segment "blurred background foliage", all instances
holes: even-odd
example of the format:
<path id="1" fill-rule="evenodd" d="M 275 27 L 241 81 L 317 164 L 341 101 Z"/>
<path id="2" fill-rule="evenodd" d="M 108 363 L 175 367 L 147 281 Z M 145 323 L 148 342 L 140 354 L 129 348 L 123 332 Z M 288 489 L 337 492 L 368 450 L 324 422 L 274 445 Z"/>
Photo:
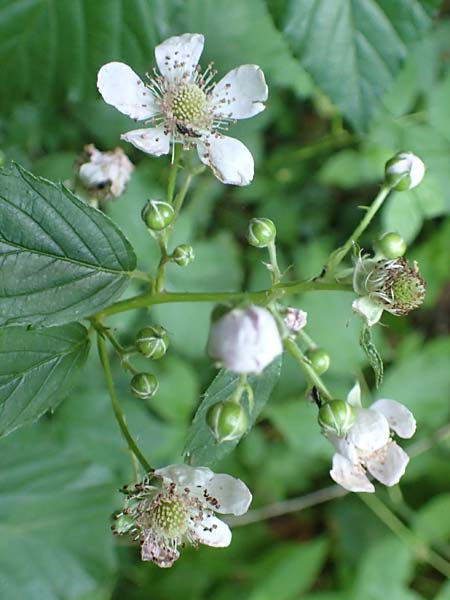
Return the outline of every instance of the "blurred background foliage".
<path id="1" fill-rule="evenodd" d="M 153 46 L 170 35 L 188 31 L 206 34 L 203 64 L 213 59 L 220 75 L 239 64 L 256 63 L 264 69 L 271 93 L 266 111 L 256 118 L 233 126 L 232 135 L 245 141 L 255 155 L 256 175 L 252 185 L 244 189 L 221 186 L 208 172 L 196 180 L 173 241 L 194 243 L 197 259 L 187 270 L 169 266 L 169 290 L 228 290 L 266 287 L 267 279 L 259 251 L 245 245 L 245 229 L 250 216 L 268 216 L 277 223 L 281 262 L 289 278 L 304 278 L 318 273 L 328 252 L 346 238 L 379 188 L 384 162 L 399 149 L 412 150 L 424 160 L 429 171 L 418 190 L 393 194 L 362 241 L 368 251 L 375 237 L 387 230 L 399 231 L 409 243 L 408 257 L 418 260 L 429 287 L 425 306 L 404 320 L 387 315 L 377 333 L 386 368 L 385 380 L 375 397 L 392 397 L 413 409 L 419 430 L 412 444 L 413 459 L 400 488 L 379 495 L 403 519 L 412 534 L 398 537 L 354 494 L 272 519 L 256 514 L 254 522 L 235 528 L 230 549 L 186 549 L 170 572 L 139 561 L 138 552 L 109 534 L 109 517 L 120 501 L 116 488 L 133 478 L 129 457 L 115 425 L 96 355 L 92 352 L 82 380 L 56 412 L 0 441 L 0 597 L 10 600 L 202 599 L 301 600 L 450 600 L 450 583 L 427 562 L 427 546 L 450 560 L 450 443 L 448 438 L 450 413 L 450 4 L 431 0 L 0 0 L 0 148 L 4 163 L 14 159 L 37 174 L 56 180 L 71 181 L 75 158 L 90 141 L 103 150 L 112 149 L 131 122 L 100 100 L 95 87 L 97 68 L 111 60 L 124 60 L 142 75 L 153 67 Z M 169 355 L 154 367 L 161 391 L 149 404 L 131 398 L 127 377 L 116 362 L 117 382 L 131 429 L 154 462 L 161 464 L 180 460 L 186 433 L 201 394 L 214 374 L 203 354 L 211 306 L 206 305 L 167 305 L 110 319 L 128 342 L 139 326 L 152 320 L 168 327 L 172 343 Z M 254 492 L 255 509 L 329 487 L 330 449 L 317 431 L 315 408 L 304 401 L 304 381 L 293 363 L 286 359 L 282 376 L 258 424 L 227 459 L 215 467 L 243 478 Z M 308 333 L 331 353 L 332 365 L 326 379 L 336 395 L 344 395 L 356 377 L 367 378 L 366 404 L 373 379 L 358 344 L 360 322 L 351 314 L 349 293 L 314 292 L 295 299 L 295 304 L 308 312 Z M 138 216 L 146 198 L 161 195 L 167 176 L 167 160 L 151 158 L 123 146 L 137 167 L 125 195 L 103 207 L 127 234 L 138 252 L 141 268 L 149 268 L 157 252 Z"/>

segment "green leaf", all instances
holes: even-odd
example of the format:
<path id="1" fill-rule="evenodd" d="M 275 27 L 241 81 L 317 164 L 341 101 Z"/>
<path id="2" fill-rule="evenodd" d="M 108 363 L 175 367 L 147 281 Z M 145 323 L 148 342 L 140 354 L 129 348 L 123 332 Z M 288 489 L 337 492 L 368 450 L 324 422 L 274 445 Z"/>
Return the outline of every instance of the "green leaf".
<path id="1" fill-rule="evenodd" d="M 2 474 L 0 488 L 0 585 L 2 597 L 10 599 L 47 600 L 77 600 L 83 595 L 109 589 L 111 594 L 114 564 L 113 546 L 114 541 L 108 526 L 109 518 L 113 508 L 114 488 L 109 470 L 81 457 L 69 447 L 62 445 L 49 423 L 42 422 L 36 427 L 24 429 L 0 442 L 0 470 Z"/>
<path id="2" fill-rule="evenodd" d="M 0 325 L 25 324 L 45 326 L 62 324 L 88 316 L 106 307 L 121 294 L 129 279 L 129 271 L 134 269 L 136 261 L 132 247 L 118 228 L 102 213 L 80 201 L 63 186 L 58 186 L 44 179 L 38 178 L 19 166 L 14 166 L 13 170 L 0 172 L 0 261 L 2 276 L 0 287 Z"/>
<path id="3" fill-rule="evenodd" d="M 212 465 L 227 455 L 237 445 L 238 440 L 224 442 L 220 444 L 216 442 L 206 422 L 206 416 L 210 407 L 219 402 L 227 400 L 231 395 L 240 379 L 240 375 L 227 371 L 221 370 L 206 392 L 193 420 L 185 446 L 184 451 L 187 462 L 204 466 Z M 248 377 L 248 381 L 254 392 L 254 407 L 249 413 L 249 429 L 253 426 L 262 409 L 268 400 L 280 374 L 281 364 L 281 358 L 277 358 L 267 367 L 261 375 Z"/>
<path id="4" fill-rule="evenodd" d="M 361 332 L 360 339 L 360 345 L 366 355 L 367 359 L 375 374 L 375 384 L 377 388 L 382 384 L 384 368 L 382 358 L 373 341 L 371 326 L 364 325 Z"/>
<path id="5" fill-rule="evenodd" d="M 89 341 L 86 328 L 76 322 L 62 326 L 36 330 L 31 330 L 21 327 L 0 328 L 0 436 L 6 435 L 15 429 L 37 419 L 48 410 L 54 409 L 69 392 L 78 371 L 85 361 L 89 348 Z"/>
<path id="6" fill-rule="evenodd" d="M 447 493 L 433 498 L 416 513 L 414 521 L 414 529 L 420 539 L 428 543 L 436 543 L 448 541 L 450 538 L 450 523 L 448 516 L 450 509 L 450 494 Z"/>
<path id="7" fill-rule="evenodd" d="M 408 43 L 415 41 L 424 33 L 431 23 L 429 14 L 435 3 L 427 0 L 363 0 L 291 0 L 285 32 L 302 64 L 323 90 L 340 109 L 345 117 L 359 130 L 365 129 L 384 94 L 392 84 L 402 62 L 408 54 Z"/>

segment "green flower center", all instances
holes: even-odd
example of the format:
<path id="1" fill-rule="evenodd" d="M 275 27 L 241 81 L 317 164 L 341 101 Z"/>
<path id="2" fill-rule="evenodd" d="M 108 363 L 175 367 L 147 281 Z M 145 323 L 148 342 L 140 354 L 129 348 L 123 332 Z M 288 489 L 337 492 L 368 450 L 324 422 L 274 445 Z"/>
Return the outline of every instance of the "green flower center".
<path id="1" fill-rule="evenodd" d="M 418 272 L 411 269 L 408 269 L 403 271 L 399 271 L 392 282 L 391 287 L 395 305 L 400 310 L 409 311 L 421 305 L 423 301 L 425 293 L 425 287 L 423 279 Z"/>
<path id="2" fill-rule="evenodd" d="M 201 121 L 205 113 L 207 102 L 207 97 L 203 90 L 198 86 L 194 84 L 189 84 L 181 87 L 176 90 L 171 100 L 171 109 L 175 119 L 182 124 L 188 125 L 192 124 L 194 125 Z"/>
<path id="3" fill-rule="evenodd" d="M 169 538 L 176 538 L 183 535 L 187 530 L 189 521 L 188 518 L 188 512 L 185 505 L 182 500 L 176 499 L 166 499 L 162 498 L 152 512 L 152 517 L 153 525 L 159 529 Z"/>

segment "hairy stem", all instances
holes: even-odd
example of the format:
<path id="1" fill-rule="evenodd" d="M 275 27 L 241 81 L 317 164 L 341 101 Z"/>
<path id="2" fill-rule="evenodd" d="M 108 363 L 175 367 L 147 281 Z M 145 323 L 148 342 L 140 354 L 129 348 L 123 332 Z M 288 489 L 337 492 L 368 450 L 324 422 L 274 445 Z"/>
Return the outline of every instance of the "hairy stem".
<path id="1" fill-rule="evenodd" d="M 147 473 L 154 471 L 138 447 L 131 434 L 126 424 L 125 418 L 121 409 L 119 401 L 116 392 L 112 376 L 110 364 L 106 346 L 104 339 L 101 333 L 98 332 L 97 339 L 99 356 L 103 368 L 108 389 L 111 399 L 114 414 L 122 434 L 127 443 L 128 447 L 138 460 Z"/>

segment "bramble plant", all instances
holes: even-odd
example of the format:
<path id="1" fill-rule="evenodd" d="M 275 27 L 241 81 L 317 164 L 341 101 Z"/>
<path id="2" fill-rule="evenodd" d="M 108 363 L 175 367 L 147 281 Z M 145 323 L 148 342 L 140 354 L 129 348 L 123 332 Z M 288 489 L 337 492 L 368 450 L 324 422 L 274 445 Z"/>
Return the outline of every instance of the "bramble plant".
<path id="1" fill-rule="evenodd" d="M 393 498 L 410 460 L 407 443 L 404 450 L 396 440 L 413 438 L 417 423 L 412 411 L 394 398 L 368 399 L 383 383 L 384 363 L 391 358 L 379 335 L 381 328 L 421 307 L 426 298 L 427 281 L 401 233 L 378 225 L 379 212 L 393 192 L 403 194 L 419 187 L 427 168 L 412 147 L 385 157 L 385 172 L 379 172 L 378 189 L 367 205 L 347 209 L 354 229 L 337 247 L 320 250 L 321 269 L 299 279 L 287 261 L 277 237 L 278 222 L 271 211 L 253 210 L 252 200 L 239 215 L 246 262 L 261 266 L 255 285 L 250 276 L 243 287 L 209 290 L 207 269 L 201 273 L 202 290 L 191 284 L 190 274 L 200 258 L 194 228 L 184 221 L 198 185 L 256 188 L 255 195 L 265 194 L 265 185 L 258 186 L 258 161 L 242 141 L 228 135 L 239 120 L 256 119 L 271 104 L 270 79 L 257 64 L 238 65 L 219 79 L 212 62 L 202 69 L 200 63 L 205 40 L 201 33 L 185 33 L 168 38 L 154 48 L 156 67 L 142 79 L 131 66 L 119 61 L 105 63 L 98 71 L 97 87 L 106 111 L 118 111 L 141 125 L 119 136 L 154 162 L 165 181 L 164 193 L 140 186 L 140 205 L 124 207 L 139 236 L 148 236 L 148 254 L 138 253 L 105 207 L 120 198 L 134 182 L 137 170 L 122 147 L 100 150 L 92 142 L 84 146 L 71 180 L 59 185 L 37 175 L 15 162 L 0 172 L 0 348 L 5 361 L 0 370 L 0 433 L 6 435 L 53 412 L 83 376 L 87 356 L 97 350 L 96 394 L 109 393 L 110 409 L 130 460 L 129 476 L 111 508 L 113 533 L 140 547 L 140 558 L 163 568 L 173 567 L 185 545 L 225 548 L 232 543 L 233 518 L 220 520 L 221 514 L 249 519 L 253 491 L 245 476 L 253 467 L 251 461 L 237 475 L 213 472 L 210 467 L 241 448 L 260 418 L 270 413 L 272 392 L 285 375 L 282 365 L 287 356 L 293 364 L 301 393 L 295 404 L 315 413 L 304 444 L 325 440 L 329 453 L 334 493 L 361 492 L 367 505 L 394 530 L 404 530 L 374 491 L 389 487 Z M 172 397 L 186 393 L 173 353 L 176 335 L 185 335 L 185 346 L 196 345 L 188 305 L 202 306 L 209 323 L 203 356 L 201 381 L 210 381 L 209 368 L 219 372 L 201 396 L 192 419 L 174 414 L 185 427 L 183 441 L 177 438 L 179 462 L 164 463 L 166 435 L 150 417 L 170 408 L 157 405 L 169 376 L 172 380 Z M 342 345 L 353 344 L 371 368 L 364 372 L 351 365 L 337 377 L 332 368 L 337 355 L 314 332 L 316 318 L 304 300 L 311 292 L 324 312 L 333 314 L 333 294 L 340 291 L 359 331 L 342 340 Z M 420 546 L 424 559 L 442 574 L 449 575 L 448 562 L 428 547 Z M 141 434 L 137 436 L 126 420 L 130 402 L 145 409 L 140 415 Z M 221 266 L 233 260 L 220 248 L 214 266 L 220 280 Z M 178 312 L 178 319 L 161 318 L 158 308 L 170 305 Z M 185 273 L 182 290 L 171 287 L 171 272 Z M 306 261 L 317 249 L 316 241 L 302 246 Z M 146 435 L 153 440 L 152 453 L 145 442 Z M 107 526 L 107 515 L 101 514 L 101 526 Z M 176 330 L 183 318 L 183 334 Z M 338 118 L 339 137 L 344 130 Z"/>

